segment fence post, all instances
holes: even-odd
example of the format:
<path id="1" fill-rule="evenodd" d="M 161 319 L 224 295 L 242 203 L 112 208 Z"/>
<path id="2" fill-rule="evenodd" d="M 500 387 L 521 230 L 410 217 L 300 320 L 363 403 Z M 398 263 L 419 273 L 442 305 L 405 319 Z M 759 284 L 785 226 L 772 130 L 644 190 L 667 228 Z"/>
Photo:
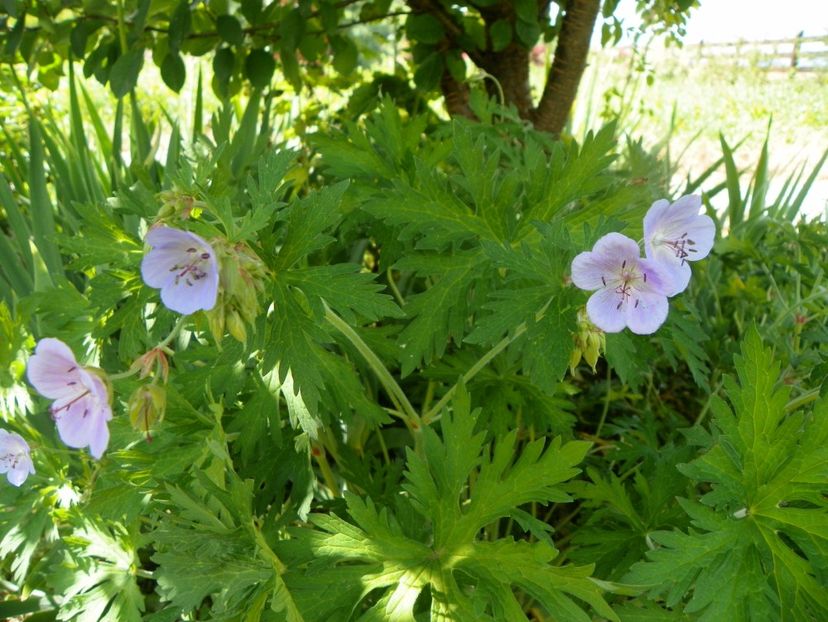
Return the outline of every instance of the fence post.
<path id="1" fill-rule="evenodd" d="M 798 58 L 801 42 L 801 40 L 804 35 L 804 31 L 800 31 L 797 35 L 794 41 L 792 53 L 791 58 L 791 69 L 796 70 L 798 63 Z"/>

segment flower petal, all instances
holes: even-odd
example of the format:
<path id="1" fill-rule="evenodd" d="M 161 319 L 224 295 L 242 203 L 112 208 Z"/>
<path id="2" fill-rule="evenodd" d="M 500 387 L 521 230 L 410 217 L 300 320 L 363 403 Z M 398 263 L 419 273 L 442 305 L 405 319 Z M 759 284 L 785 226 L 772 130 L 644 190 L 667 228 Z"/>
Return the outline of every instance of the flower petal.
<path id="1" fill-rule="evenodd" d="M 104 414 L 97 421 L 97 425 L 92 431 L 92 435 L 89 441 L 89 451 L 93 458 L 97 459 L 101 458 L 108 445 L 110 435 L 106 421 L 112 418 L 110 406 L 106 405 Z"/>
<path id="2" fill-rule="evenodd" d="M 639 259 L 639 267 L 647 278 L 645 283 L 639 282 L 636 287 L 641 290 L 656 292 L 669 297 L 681 292 L 686 288 L 690 278 L 690 268 L 686 263 L 682 264 L 664 260 L 658 254 L 656 258 L 644 259 Z"/>
<path id="3" fill-rule="evenodd" d="M 643 223 L 643 231 L 645 243 L 645 250 L 648 256 L 650 256 L 650 250 L 649 246 L 653 237 L 654 232 L 657 230 L 664 217 L 666 211 L 670 206 L 670 202 L 665 199 L 661 199 L 654 202 L 646 213 Z"/>
<path id="4" fill-rule="evenodd" d="M 218 270 L 212 269 L 206 273 L 205 277 L 197 281 L 189 281 L 190 285 L 185 279 L 180 279 L 177 285 L 175 282 L 169 284 L 161 290 L 161 299 L 165 306 L 172 310 L 185 315 L 191 314 L 199 310 L 209 310 L 215 306 L 218 290 Z"/>
<path id="5" fill-rule="evenodd" d="M 596 242 L 591 252 L 582 252 L 574 258 L 571 267 L 571 275 L 572 281 L 577 287 L 587 290 L 595 290 L 606 286 L 606 281 L 613 280 L 611 276 L 616 274 L 625 261 L 632 265 L 640 257 L 640 251 L 636 242 L 621 234 L 614 232 L 605 235 Z"/>
<path id="6" fill-rule="evenodd" d="M 60 438 L 67 446 L 75 448 L 83 448 L 95 443 L 96 448 L 100 448 L 101 434 L 101 427 L 106 428 L 106 421 L 111 418 L 111 410 L 107 404 L 102 404 L 90 394 L 70 405 L 56 417 L 56 424 Z M 108 430 L 105 435 L 108 441 Z"/>
<path id="7" fill-rule="evenodd" d="M 626 322 L 632 332 L 641 335 L 652 334 L 664 323 L 668 314 L 668 302 L 666 296 L 657 292 L 645 291 L 637 291 L 633 301 L 625 306 Z"/>
<path id="8" fill-rule="evenodd" d="M 619 295 L 611 289 L 601 289 L 593 294 L 588 300 L 586 308 L 590 321 L 596 326 L 605 332 L 610 333 L 620 332 L 626 326 L 626 318 L 623 306 L 619 309 L 618 304 L 620 300 Z"/>
<path id="9" fill-rule="evenodd" d="M 176 248 L 155 248 L 147 253 L 144 257 L 141 264 L 141 273 L 143 281 L 149 286 L 153 288 L 161 288 L 165 287 L 174 280 L 177 272 L 176 267 L 183 264 L 187 261 L 186 251 Z"/>
<path id="10" fill-rule="evenodd" d="M 77 393 L 80 381 L 79 366 L 70 348 L 60 340 L 53 338 L 44 338 L 39 341 L 36 347 L 35 353 L 29 360 L 27 366 L 27 378 L 34 388 L 42 395 L 51 399 L 58 399 L 73 395 Z"/>
<path id="11" fill-rule="evenodd" d="M 159 226 L 151 229 L 146 233 L 145 241 L 151 246 L 155 248 L 185 248 L 193 243 L 196 236 L 187 231 L 165 226 Z"/>
<path id="12" fill-rule="evenodd" d="M 704 258 L 711 252 L 715 239 L 716 229 L 714 221 L 708 215 L 701 215 L 694 217 L 692 223 L 689 223 L 686 229 L 687 235 L 694 243 L 691 247 L 695 252 L 690 252 L 686 259 L 689 261 L 696 261 Z"/>

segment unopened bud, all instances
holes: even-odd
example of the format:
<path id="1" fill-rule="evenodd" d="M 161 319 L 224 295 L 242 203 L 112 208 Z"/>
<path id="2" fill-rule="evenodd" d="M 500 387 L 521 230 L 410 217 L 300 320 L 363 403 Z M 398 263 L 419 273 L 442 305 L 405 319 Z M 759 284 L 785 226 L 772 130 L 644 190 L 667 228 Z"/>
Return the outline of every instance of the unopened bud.
<path id="1" fill-rule="evenodd" d="M 247 336 L 244 322 L 239 314 L 235 310 L 231 310 L 227 315 L 227 328 L 231 335 L 239 342 L 246 345 L 246 340 Z"/>
<path id="2" fill-rule="evenodd" d="M 605 348 L 606 341 L 604 332 L 595 326 L 589 319 L 585 309 L 583 308 L 578 311 L 577 320 L 577 331 L 573 336 L 573 349 L 571 353 L 569 362 L 570 372 L 574 374 L 576 368 L 582 357 L 592 369 L 593 373 L 596 371 L 596 366 L 598 359 Z"/>
<path id="3" fill-rule="evenodd" d="M 225 331 L 225 311 L 222 297 L 220 296 L 215 306 L 210 310 L 205 312 L 207 317 L 210 330 L 216 343 L 220 345 L 222 339 Z"/>
<path id="4" fill-rule="evenodd" d="M 166 404 L 166 393 L 163 387 L 155 384 L 149 384 L 140 387 L 133 392 L 128 403 L 128 414 L 133 428 L 146 434 L 147 440 L 151 440 L 150 428 L 164 418 Z"/>

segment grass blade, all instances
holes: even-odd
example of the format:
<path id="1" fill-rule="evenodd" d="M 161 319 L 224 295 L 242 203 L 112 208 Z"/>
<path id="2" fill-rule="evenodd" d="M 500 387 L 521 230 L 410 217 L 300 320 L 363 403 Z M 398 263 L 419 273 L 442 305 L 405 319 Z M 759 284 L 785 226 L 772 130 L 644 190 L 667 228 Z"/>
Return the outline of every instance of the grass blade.
<path id="1" fill-rule="evenodd" d="M 733 158 L 733 152 L 727 143 L 723 135 L 720 133 L 720 140 L 725 167 L 726 177 L 726 185 L 728 196 L 728 208 L 727 212 L 729 225 L 732 228 L 743 221 L 744 217 L 744 209 L 742 201 L 739 178 L 739 173 Z"/>
<path id="2" fill-rule="evenodd" d="M 57 233 L 52 204 L 50 200 L 46 183 L 42 135 L 39 122 L 31 116 L 29 121 L 30 139 L 30 155 L 29 180 L 31 215 L 33 238 L 46 266 L 50 272 L 62 276 L 64 273 L 60 255 L 54 238 Z"/>

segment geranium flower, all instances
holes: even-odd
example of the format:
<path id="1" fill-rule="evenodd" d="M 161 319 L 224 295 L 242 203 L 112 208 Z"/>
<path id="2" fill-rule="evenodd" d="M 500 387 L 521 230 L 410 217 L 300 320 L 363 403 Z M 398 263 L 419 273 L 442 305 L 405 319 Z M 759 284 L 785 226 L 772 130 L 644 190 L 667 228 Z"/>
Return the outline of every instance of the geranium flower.
<path id="1" fill-rule="evenodd" d="M 664 199 L 655 202 L 644 217 L 644 240 L 646 257 L 664 265 L 672 274 L 673 289 L 666 294 L 672 296 L 685 290 L 688 284 L 691 276 L 691 269 L 688 262 L 702 259 L 708 255 L 713 246 L 716 230 L 713 220 L 708 215 L 698 215 L 702 199 L 697 195 L 686 195 L 671 204 Z"/>
<path id="2" fill-rule="evenodd" d="M 67 446 L 75 448 L 89 447 L 90 454 L 97 459 L 101 457 L 109 442 L 109 434 L 107 423 L 112 417 L 108 390 L 104 381 L 96 372 L 80 366 L 68 346 L 58 339 L 46 338 L 39 341 L 27 367 L 27 377 L 34 388 L 43 396 L 55 400 L 49 410 L 56 424 L 60 438 Z"/>
<path id="3" fill-rule="evenodd" d="M 586 308 L 589 318 L 595 326 L 608 333 L 619 332 L 626 326 L 635 334 L 652 334 L 665 321 L 668 311 L 667 292 L 674 288 L 669 273 L 657 262 L 640 258 L 640 251 L 636 242 L 621 234 L 612 232 L 604 236 L 596 242 L 592 251 L 581 253 L 574 258 L 571 268 L 572 282 L 579 288 L 590 291 L 598 290 L 589 298 Z"/>
<path id="4" fill-rule="evenodd" d="M 215 251 L 204 239 L 190 232 L 162 226 L 150 230 L 147 234 L 146 241 L 152 248 L 144 257 L 141 266 L 142 278 L 147 285 L 161 290 L 161 299 L 165 306 L 172 310 L 185 315 L 201 310 L 211 310 L 216 303 L 219 280 L 219 271 Z"/>
<path id="5" fill-rule="evenodd" d="M 0 474 L 5 473 L 9 482 L 17 488 L 27 479 L 28 475 L 36 473 L 30 455 L 30 448 L 26 441 L 16 433 L 0 429 Z"/>

